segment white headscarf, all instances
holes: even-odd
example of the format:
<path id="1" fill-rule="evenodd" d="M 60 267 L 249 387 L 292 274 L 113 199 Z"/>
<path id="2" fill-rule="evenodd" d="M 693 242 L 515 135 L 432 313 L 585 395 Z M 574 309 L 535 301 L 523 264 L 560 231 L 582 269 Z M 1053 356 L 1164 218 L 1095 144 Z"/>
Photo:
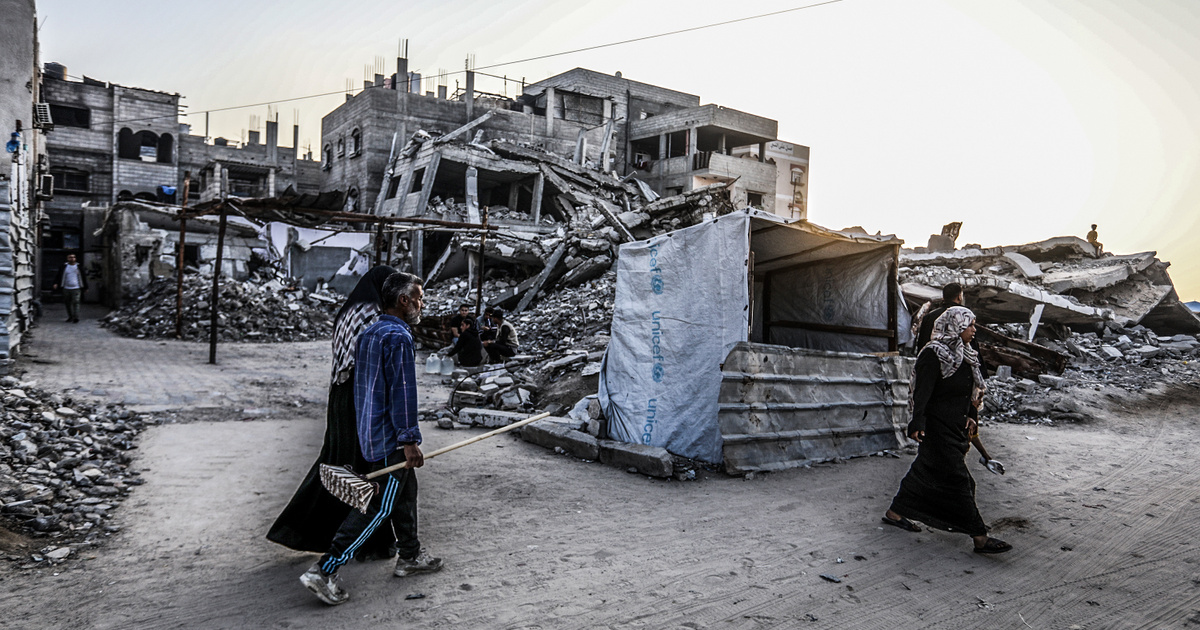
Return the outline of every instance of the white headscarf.
<path id="1" fill-rule="evenodd" d="M 973 324 L 976 318 L 972 311 L 962 306 L 953 306 L 945 311 L 935 322 L 931 340 L 925 347 L 933 350 L 939 359 L 942 377 L 947 378 L 956 372 L 964 360 L 970 365 L 976 388 L 981 391 L 987 391 L 980 368 L 980 362 L 978 354 L 971 346 L 962 340 L 961 333 Z"/>

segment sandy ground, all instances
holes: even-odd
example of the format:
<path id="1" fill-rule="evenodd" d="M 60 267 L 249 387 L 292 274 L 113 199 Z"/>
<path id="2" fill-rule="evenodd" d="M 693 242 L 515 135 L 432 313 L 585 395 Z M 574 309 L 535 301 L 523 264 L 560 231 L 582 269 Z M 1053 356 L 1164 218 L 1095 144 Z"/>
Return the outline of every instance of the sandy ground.
<path id="1" fill-rule="evenodd" d="M 429 462 L 421 474 L 421 541 L 447 564 L 441 573 L 402 579 L 391 577 L 391 562 L 353 563 L 341 571 L 351 602 L 335 608 L 323 606 L 296 581 L 316 556 L 288 551 L 262 538 L 318 450 L 323 430 L 323 408 L 251 418 L 235 409 L 199 420 L 152 427 L 143 437 L 135 464 L 148 479 L 117 512 L 123 531 L 70 568 L 6 573 L 0 582 L 0 628 L 739 628 L 1177 628 L 1200 623 L 1200 543 L 1196 542 L 1200 479 L 1194 448 L 1200 433 L 1200 389 L 1184 387 L 1136 398 L 1092 391 L 1086 401 L 1099 406 L 1095 423 L 1065 427 L 987 425 L 984 440 L 1010 472 L 1001 478 L 972 463 L 983 517 L 1017 550 L 995 558 L 972 554 L 967 537 L 936 532 L 906 533 L 878 522 L 912 457 L 874 457 L 745 479 L 707 473 L 694 482 L 656 480 L 555 454 L 505 435 Z M 474 435 L 425 425 L 426 450 Z M 432 401 L 445 393 L 435 382 L 426 382 L 421 392 Z"/>

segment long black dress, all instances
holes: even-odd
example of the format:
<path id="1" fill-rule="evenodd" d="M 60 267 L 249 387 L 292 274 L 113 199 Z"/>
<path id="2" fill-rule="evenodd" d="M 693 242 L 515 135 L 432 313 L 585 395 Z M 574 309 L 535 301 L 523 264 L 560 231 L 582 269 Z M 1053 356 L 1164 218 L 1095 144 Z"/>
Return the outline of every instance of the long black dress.
<path id="1" fill-rule="evenodd" d="M 327 427 L 321 452 L 287 506 L 275 521 L 267 535 L 269 540 L 296 550 L 323 553 L 328 551 L 333 538 L 351 508 L 324 489 L 319 479 L 319 466 L 323 463 L 334 465 L 352 464 L 356 471 L 368 470 L 368 466 L 361 454 L 354 417 L 355 413 L 353 391 L 354 383 L 353 378 L 330 387 L 327 411 Z M 394 555 L 395 536 L 388 522 L 362 547 L 358 555 L 365 558 Z"/>
<path id="2" fill-rule="evenodd" d="M 977 416 L 970 402 L 974 381 L 970 366 L 965 360 L 951 376 L 943 378 L 936 353 L 926 349 L 918 358 L 915 373 L 913 418 L 908 427 L 908 432 L 925 431 L 917 456 L 903 480 L 890 508 L 893 512 L 935 528 L 975 536 L 987 534 L 987 529 L 975 504 L 975 483 L 966 466 L 965 457 L 970 447 L 966 426 L 967 418 Z"/>

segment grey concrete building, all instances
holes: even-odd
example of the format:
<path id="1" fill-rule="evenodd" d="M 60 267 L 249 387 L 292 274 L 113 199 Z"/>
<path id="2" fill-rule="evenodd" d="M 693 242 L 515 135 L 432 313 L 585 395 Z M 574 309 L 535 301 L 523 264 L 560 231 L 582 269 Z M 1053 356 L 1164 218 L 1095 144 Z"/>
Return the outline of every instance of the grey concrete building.
<path id="1" fill-rule="evenodd" d="M 117 259 L 105 252 L 105 241 L 94 235 L 102 228 L 106 210 L 118 201 L 135 200 L 154 203 L 181 204 L 185 177 L 190 174 L 189 203 L 201 200 L 206 191 L 217 190 L 221 171 L 228 171 L 229 195 L 251 197 L 274 196 L 290 187 L 301 192 L 318 191 L 319 163 L 295 150 L 299 129 L 293 128 L 293 147 L 280 147 L 277 121 L 266 122 L 266 142 L 260 142 L 258 130 L 252 130 L 245 145 L 190 134 L 189 126 L 179 124 L 180 95 L 124 86 L 84 77 L 77 79 L 68 76 L 64 65 L 49 62 L 45 67 L 44 98 L 58 123 L 47 144 L 57 195 L 47 206 L 48 222 L 43 238 L 42 265 L 48 269 L 60 266 L 68 253 L 77 253 L 92 280 L 85 300 L 114 304 L 121 296 L 104 279 L 116 277 L 104 270 L 105 262 Z M 40 290 L 48 291 L 53 280 L 43 276 Z"/>
<path id="2" fill-rule="evenodd" d="M 470 133 L 483 132 L 485 139 L 500 139 L 541 150 L 622 175 L 633 173 L 661 194 L 674 194 L 717 182 L 736 182 L 731 189 L 735 203 L 775 211 L 777 195 L 794 196 L 790 178 L 785 191 L 777 190 L 777 168 L 764 147 L 777 140 L 777 121 L 715 105 L 702 105 L 698 96 L 580 68 L 523 87 L 520 95 L 512 98 L 475 92 L 475 73 L 466 73 L 465 88 L 449 95 L 445 89 L 422 94 L 413 91 L 414 82 L 380 76 L 322 119 L 322 190 L 347 190 L 347 210 L 371 211 L 379 194 L 395 136 L 398 150 L 411 134 L 421 129 L 434 135 L 445 134 L 486 116 Z M 481 205 L 504 205 L 513 199 L 510 186 L 495 187 L 496 198 L 487 198 L 489 187 L 483 186 L 478 200 Z M 432 196 L 454 196 L 455 183 L 441 190 L 435 180 Z M 384 189 L 384 201 L 415 192 Z M 736 157 L 736 151 L 751 147 L 753 158 Z M 407 74 L 407 59 L 398 59 L 399 76 Z M 801 147 L 807 165 L 807 147 Z M 409 188 L 420 186 L 414 178 Z"/>
<path id="3" fill-rule="evenodd" d="M 40 101 L 41 83 L 38 55 L 36 8 L 34 0 L 0 0 L 0 128 L 6 147 L 0 172 L 0 372 L 6 373 L 27 329 L 32 323 L 36 313 L 36 298 L 34 290 L 36 278 L 37 223 L 43 201 L 50 193 L 49 181 L 42 176 L 46 174 L 45 135 L 52 127 L 48 110 Z"/>

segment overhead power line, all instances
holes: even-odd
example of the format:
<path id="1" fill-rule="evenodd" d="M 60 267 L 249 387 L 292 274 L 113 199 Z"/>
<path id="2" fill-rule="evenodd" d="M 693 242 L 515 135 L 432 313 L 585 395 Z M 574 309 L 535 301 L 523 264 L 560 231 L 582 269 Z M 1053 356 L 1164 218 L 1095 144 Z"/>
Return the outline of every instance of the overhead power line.
<path id="1" fill-rule="evenodd" d="M 552 53 L 476 67 L 474 71 L 492 69 L 573 54 L 624 45 L 698 31 L 781 15 L 843 2 L 847 0 L 826 0 L 821 2 L 770 12 L 681 29 L 559 52 Z M 341 90 L 255 103 L 223 107 L 191 112 L 187 115 L 220 112 L 337 95 L 348 92 Z M 466 69 L 430 75 L 437 79 L 467 73 Z M 157 116 L 144 118 L 117 121 L 118 124 L 148 121 L 170 116 Z M 363 91 L 381 86 L 364 86 Z"/>

